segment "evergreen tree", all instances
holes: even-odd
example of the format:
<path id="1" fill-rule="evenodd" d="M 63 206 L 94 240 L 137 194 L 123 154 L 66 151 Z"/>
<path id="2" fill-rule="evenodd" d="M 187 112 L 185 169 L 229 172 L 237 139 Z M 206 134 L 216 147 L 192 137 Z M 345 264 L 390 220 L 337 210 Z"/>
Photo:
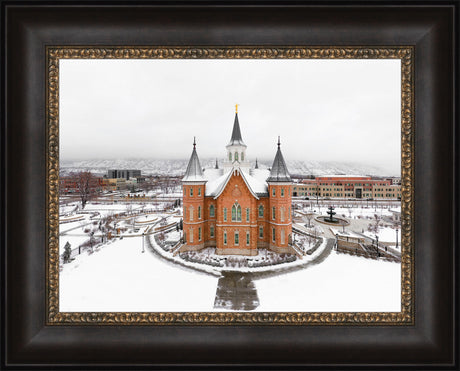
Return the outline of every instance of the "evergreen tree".
<path id="1" fill-rule="evenodd" d="M 67 241 L 64 247 L 64 251 L 63 256 L 64 263 L 66 263 L 70 262 L 71 250 L 71 246 L 69 242 Z"/>

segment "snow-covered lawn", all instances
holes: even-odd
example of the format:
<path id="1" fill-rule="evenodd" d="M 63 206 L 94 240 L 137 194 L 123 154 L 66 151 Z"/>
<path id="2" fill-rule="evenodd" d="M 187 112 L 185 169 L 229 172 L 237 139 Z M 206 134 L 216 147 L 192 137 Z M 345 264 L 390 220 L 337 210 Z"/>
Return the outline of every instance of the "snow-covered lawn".
<path id="1" fill-rule="evenodd" d="M 255 284 L 259 295 L 260 305 L 256 311 L 293 311 L 310 312 L 331 311 L 335 312 L 396 311 L 400 311 L 401 305 L 401 275 L 400 264 L 379 261 L 341 254 L 332 251 L 329 257 L 322 263 L 303 270 L 265 279 L 256 280 Z"/>
<path id="2" fill-rule="evenodd" d="M 105 246 L 92 254 L 81 254 L 73 263 L 65 264 L 60 276 L 60 311 L 89 311 L 93 312 L 102 311 L 146 311 L 150 312 L 161 311 L 210 311 L 213 306 L 217 282 L 216 277 L 182 269 L 163 260 L 147 250 L 142 254 L 141 238 L 126 238 Z"/>
<path id="3" fill-rule="evenodd" d="M 387 242 L 391 244 L 396 244 L 396 230 L 392 228 L 379 228 L 379 234 L 378 234 L 380 243 L 381 242 Z M 375 233 L 367 231 L 364 231 L 364 234 L 370 238 L 375 239 Z M 401 230 L 399 230 L 398 233 L 398 244 L 401 245 Z"/>

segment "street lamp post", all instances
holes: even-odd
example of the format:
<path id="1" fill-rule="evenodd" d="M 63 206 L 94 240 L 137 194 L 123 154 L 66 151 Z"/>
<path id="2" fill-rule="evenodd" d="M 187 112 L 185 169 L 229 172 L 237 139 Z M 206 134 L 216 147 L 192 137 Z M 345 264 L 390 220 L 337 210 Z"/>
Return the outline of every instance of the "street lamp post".
<path id="1" fill-rule="evenodd" d="M 145 233 L 144 231 L 142 234 L 142 253 L 144 253 L 145 252 L 144 247 L 144 241 L 145 237 L 144 239 Z"/>
<path id="2" fill-rule="evenodd" d="M 380 257 L 378 245 L 378 235 L 374 236 L 376 237 L 376 243 L 377 253 L 377 257 Z"/>
<path id="3" fill-rule="evenodd" d="M 396 228 L 396 249 L 398 249 L 398 230 L 399 230 L 397 225 Z"/>

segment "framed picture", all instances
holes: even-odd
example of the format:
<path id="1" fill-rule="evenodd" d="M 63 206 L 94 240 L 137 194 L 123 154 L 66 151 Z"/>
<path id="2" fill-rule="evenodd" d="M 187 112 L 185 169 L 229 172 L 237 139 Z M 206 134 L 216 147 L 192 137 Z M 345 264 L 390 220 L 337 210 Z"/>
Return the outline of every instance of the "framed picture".
<path id="1" fill-rule="evenodd" d="M 216 7 L 210 3 L 190 6 L 99 7 L 25 7 L 5 5 L 8 26 L 6 54 L 5 172 L 6 268 L 6 297 L 8 365 L 49 363 L 53 344 L 64 344 L 55 362 L 64 365 L 77 359 L 79 364 L 156 365 L 314 365 L 438 364 L 446 368 L 455 364 L 453 315 L 455 211 L 453 200 L 454 163 L 453 120 L 453 59 L 451 15 L 456 6 L 427 8 L 378 6 L 358 9 L 342 6 L 324 8 L 300 4 L 281 7 L 228 4 Z M 331 34 L 330 19 L 335 19 L 340 32 Z M 378 21 L 371 26 L 364 21 L 379 14 Z M 378 352 L 383 346 L 391 350 L 391 356 Z M 213 346 L 215 354 L 197 351 Z M 56 14 L 69 21 L 55 24 Z M 438 143 L 443 143 L 443 151 L 433 154 Z M 180 357 L 167 349 L 182 348 Z M 233 356 L 225 352 L 230 347 L 236 350 Z M 11 333 L 23 334 L 13 341 Z M 13 318 L 27 318 L 26 324 Z"/>

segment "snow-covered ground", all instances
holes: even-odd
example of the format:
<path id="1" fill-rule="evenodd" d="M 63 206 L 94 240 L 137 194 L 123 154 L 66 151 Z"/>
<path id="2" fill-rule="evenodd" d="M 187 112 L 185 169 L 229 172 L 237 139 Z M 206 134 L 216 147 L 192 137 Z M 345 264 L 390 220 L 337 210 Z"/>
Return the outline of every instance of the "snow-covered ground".
<path id="1" fill-rule="evenodd" d="M 62 265 L 60 276 L 60 311 L 118 311 L 125 312 L 222 311 L 213 309 L 218 277 L 179 265 L 152 251 L 145 245 L 145 253 L 142 253 L 142 234 L 164 217 L 168 217 L 166 223 L 178 222 L 180 217 L 167 212 L 134 216 L 138 222 L 149 220 L 149 223 L 136 223 L 133 230 L 132 222 L 135 218 L 119 219 L 117 226 L 122 228 L 123 239 L 117 238 L 99 247 L 91 254 L 85 250 L 70 263 Z M 275 272 L 268 279 L 256 272 L 254 280 L 260 303 L 254 311 L 298 311 L 302 312 L 319 311 L 399 311 L 401 298 L 400 264 L 367 259 L 333 252 L 317 265 L 302 264 L 316 258 L 325 250 L 323 245 L 317 251 L 301 260 L 292 263 L 296 268 L 292 271 Z M 70 242 L 73 250 L 90 238 L 84 229 L 95 227 L 91 224 L 100 220 L 99 216 L 92 220 L 90 214 L 84 214 L 84 220 L 61 224 L 60 248 L 62 253 L 66 241 Z M 103 216 L 142 208 L 141 204 L 122 204 L 108 205 L 88 204 L 84 211 L 100 212 Z M 386 233 L 396 234 L 392 228 L 383 228 L 379 236 L 382 242 Z M 175 241 L 180 235 L 177 231 L 166 234 L 167 240 Z M 365 209 L 357 208 L 353 212 L 356 219 Z M 372 208 L 366 216 L 372 217 L 375 212 Z M 392 215 L 388 210 L 382 209 L 383 215 Z M 348 217 L 348 208 L 342 212 Z M 71 211 L 70 204 L 64 211 Z M 264 270 L 258 267 L 255 272 Z M 338 216 L 342 211 L 336 209 Z"/>
<path id="2" fill-rule="evenodd" d="M 255 281 L 260 303 L 256 311 L 289 311 L 312 312 L 320 311 L 331 312 L 364 312 L 371 311 L 386 312 L 393 311 L 397 312 L 401 310 L 401 275 L 400 264 L 360 258 L 332 251 L 328 258 L 322 263 L 305 269 L 283 275 Z"/>
<path id="3" fill-rule="evenodd" d="M 395 244 L 396 242 L 396 233 L 395 229 L 391 228 L 379 228 L 379 234 L 378 232 L 379 241 L 382 242 L 386 242 L 391 244 Z M 370 232 L 365 230 L 364 234 L 369 237 L 373 239 L 375 239 L 375 233 Z M 401 232 L 399 229 L 398 234 L 398 243 L 400 246 L 401 242 Z"/>
<path id="4" fill-rule="evenodd" d="M 161 259 L 149 251 L 142 253 L 141 238 L 126 238 L 109 244 L 90 255 L 86 254 L 79 256 L 73 263 L 65 264 L 60 276 L 60 311 L 119 311 L 123 312 L 138 311 L 209 311 L 213 307 L 217 278 L 212 276 L 184 269 Z"/>

